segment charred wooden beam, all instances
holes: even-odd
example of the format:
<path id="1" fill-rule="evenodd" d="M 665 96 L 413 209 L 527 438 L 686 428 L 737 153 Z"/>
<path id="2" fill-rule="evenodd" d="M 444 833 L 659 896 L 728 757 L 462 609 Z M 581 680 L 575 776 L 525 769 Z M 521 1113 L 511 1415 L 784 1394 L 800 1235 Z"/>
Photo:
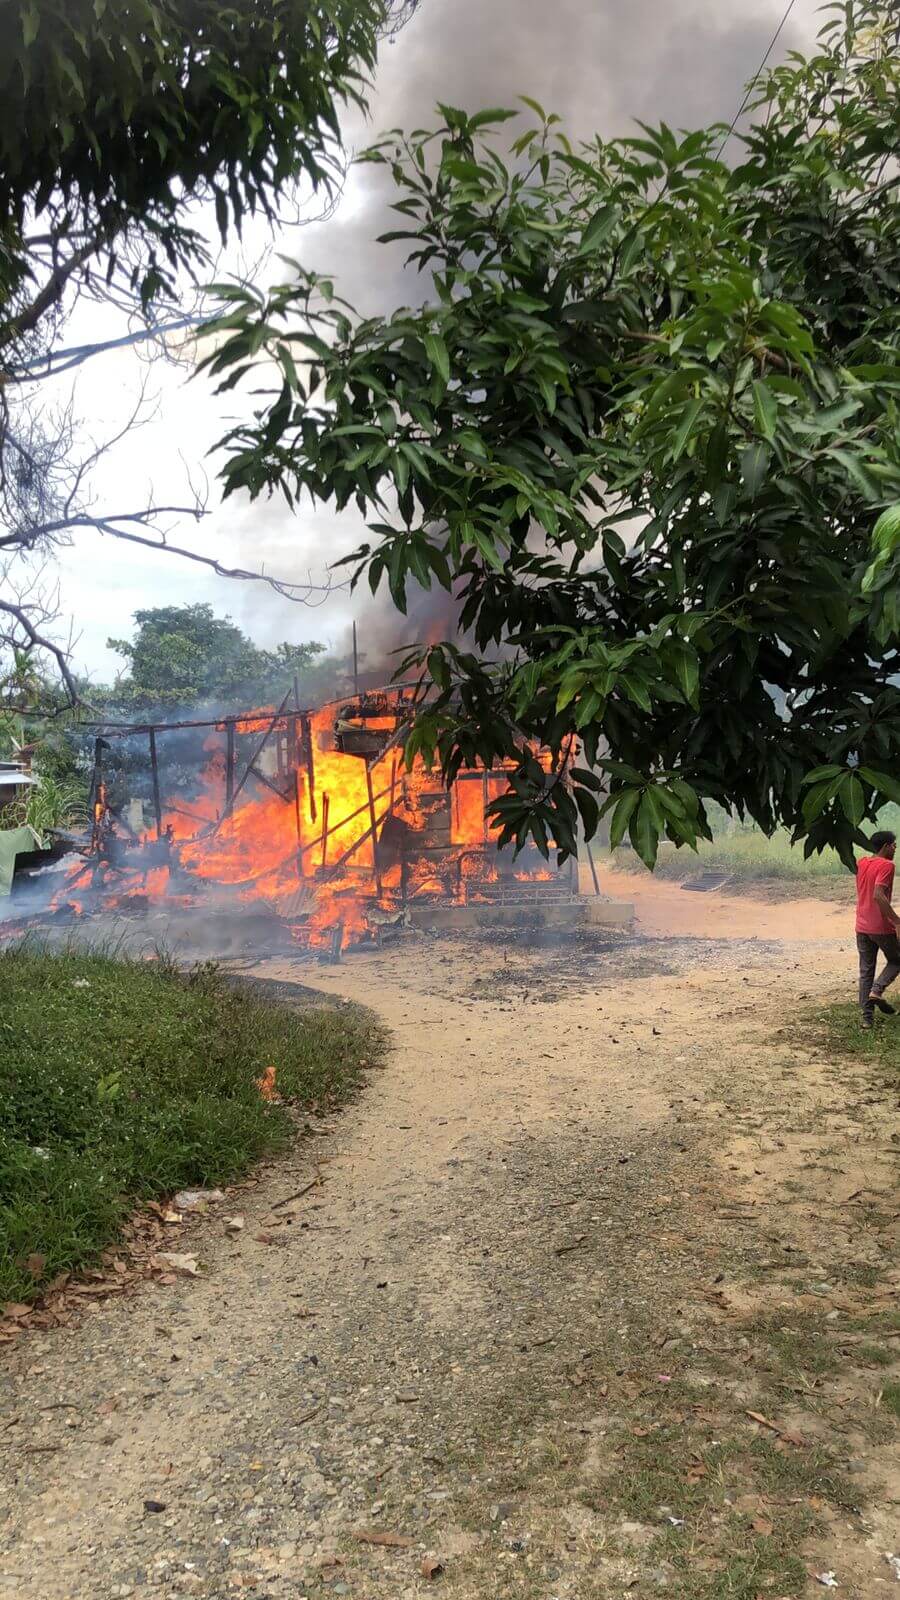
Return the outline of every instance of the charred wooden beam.
<path id="1" fill-rule="evenodd" d="M 162 838 L 162 813 L 159 781 L 158 760 L 155 730 L 151 728 L 149 732 L 149 750 L 151 770 L 152 790 L 157 838 Z"/>
<path id="2" fill-rule="evenodd" d="M 226 730 L 226 760 L 225 783 L 225 816 L 230 816 L 233 810 L 234 802 L 235 752 L 235 727 L 233 723 L 228 723 Z"/>
<path id="3" fill-rule="evenodd" d="M 368 801 L 366 801 L 353 812 L 340 818 L 328 827 L 326 838 L 330 836 L 346 826 L 368 809 Z M 321 832 L 303 846 L 303 853 L 310 851 L 321 845 L 323 841 L 323 836 Z M 374 796 L 376 804 L 390 792 L 387 787 Z"/>
<path id="4" fill-rule="evenodd" d="M 292 691 L 290 689 L 285 695 L 281 703 L 271 718 L 265 732 L 254 749 L 243 775 L 234 788 L 233 800 L 237 799 L 255 766 L 256 762 L 278 721 L 283 715 Z"/>
<path id="5" fill-rule="evenodd" d="M 372 777 L 370 768 L 366 766 L 366 772 L 368 805 L 370 820 L 370 828 L 372 839 L 373 863 L 376 891 L 378 898 L 382 896 L 382 882 L 380 868 L 378 840 Z"/>
<path id="6" fill-rule="evenodd" d="M 256 778 L 272 792 L 278 796 L 285 804 L 290 803 L 293 797 L 293 781 L 289 785 L 285 783 L 284 788 L 253 763 L 249 770 L 252 774 Z"/>
<path id="7" fill-rule="evenodd" d="M 316 822 L 317 818 L 317 809 L 311 719 L 308 713 L 302 717 L 302 726 L 308 789 L 308 799 L 311 821 Z"/>
<path id="8" fill-rule="evenodd" d="M 327 792 L 323 792 L 322 801 L 323 828 L 322 835 L 322 852 L 321 867 L 325 869 L 327 858 L 327 842 L 329 834 L 329 821 L 330 797 Z"/>

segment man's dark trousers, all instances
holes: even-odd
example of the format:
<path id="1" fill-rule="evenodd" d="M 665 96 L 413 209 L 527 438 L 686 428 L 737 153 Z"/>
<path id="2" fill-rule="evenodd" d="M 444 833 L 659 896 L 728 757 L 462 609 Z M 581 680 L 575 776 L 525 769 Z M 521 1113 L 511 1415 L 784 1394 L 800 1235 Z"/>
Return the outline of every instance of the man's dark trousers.
<path id="1" fill-rule="evenodd" d="M 874 1002 L 869 998 L 872 991 L 880 995 L 900 974 L 900 942 L 896 934 L 870 934 L 857 932 L 856 938 L 859 957 L 860 984 L 859 991 L 859 1002 L 864 1018 L 871 1021 L 874 1015 Z M 880 951 L 884 955 L 886 964 L 876 982 L 875 978 L 877 959 Z"/>

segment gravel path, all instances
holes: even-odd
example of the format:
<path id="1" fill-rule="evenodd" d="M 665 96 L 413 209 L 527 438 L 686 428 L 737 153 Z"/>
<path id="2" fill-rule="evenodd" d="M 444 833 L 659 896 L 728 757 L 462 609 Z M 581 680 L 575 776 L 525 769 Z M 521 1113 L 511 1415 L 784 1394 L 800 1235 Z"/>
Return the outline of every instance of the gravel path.
<path id="1" fill-rule="evenodd" d="M 356 958 L 313 979 L 326 991 L 372 1004 L 390 1024 L 395 1045 L 357 1104 L 189 1231 L 203 1275 L 98 1307 L 77 1329 L 28 1339 L 8 1359 L 0 1410 L 0 1594 L 8 1600 L 119 1600 L 143 1594 L 281 1600 L 346 1593 L 360 1600 L 419 1596 L 434 1588 L 427 1557 L 445 1565 L 444 1592 L 488 1596 L 490 1587 L 454 1587 L 456 1566 L 489 1554 L 491 1563 L 527 1555 L 531 1515 L 516 1498 L 517 1471 L 542 1415 L 570 1410 L 582 1369 L 599 1347 L 609 1364 L 697 1271 L 710 1275 L 709 1240 L 677 1239 L 667 1221 L 708 1171 L 724 1086 L 741 1073 L 740 1043 L 763 1016 L 781 1022 L 787 995 L 832 993 L 848 954 L 841 947 L 681 940 L 539 951 L 419 939 L 387 953 Z M 595 1594 L 577 1584 L 578 1552 L 540 1566 L 536 1596 Z M 309 969 L 269 961 L 260 976 L 310 981 Z M 322 1183 L 288 1205 L 278 1205 L 320 1172 Z M 231 1236 L 224 1221 L 240 1210 L 245 1229 Z"/>

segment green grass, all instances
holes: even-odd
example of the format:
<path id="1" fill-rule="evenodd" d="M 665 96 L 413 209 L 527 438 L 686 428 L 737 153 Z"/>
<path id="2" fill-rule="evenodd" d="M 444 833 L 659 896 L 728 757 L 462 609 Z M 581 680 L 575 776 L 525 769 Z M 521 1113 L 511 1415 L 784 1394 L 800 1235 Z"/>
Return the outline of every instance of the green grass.
<path id="1" fill-rule="evenodd" d="M 843 879 L 849 881 L 850 875 L 834 851 L 828 850 L 804 860 L 802 846 L 793 846 L 786 831 L 780 830 L 768 840 L 759 829 L 712 821 L 716 837 L 712 842 L 701 841 L 697 854 L 686 848 L 678 849 L 667 843 L 662 843 L 656 874 L 663 878 L 680 880 L 703 871 L 722 872 L 743 881 L 763 881 L 768 880 L 810 882 L 823 887 Z M 618 870 L 644 870 L 635 853 L 626 847 L 615 852 L 611 859 Z M 900 834 L 900 807 L 891 804 L 883 809 L 874 827 L 893 828 Z"/>
<path id="2" fill-rule="evenodd" d="M 234 987 L 208 965 L 184 977 L 169 961 L 118 960 L 106 954 L 47 951 L 20 947 L 0 952 L 0 1300 L 27 1300 L 59 1272 L 88 1265 L 114 1239 L 124 1215 L 136 1203 L 189 1185 L 210 1186 L 235 1180 L 257 1159 L 285 1147 L 293 1127 L 286 1108 L 265 1103 L 253 1082 L 273 1064 L 280 1093 L 305 1105 L 335 1106 L 355 1090 L 365 1066 L 380 1053 L 383 1038 L 377 1023 L 355 1008 L 295 1008 Z M 42 1272 L 32 1276 L 24 1262 L 33 1253 L 47 1257 Z"/>
<path id="3" fill-rule="evenodd" d="M 756 830 L 744 829 L 718 837 L 714 842 L 701 841 L 697 852 L 663 843 L 655 871 L 658 877 L 678 880 L 705 871 L 721 872 L 745 881 L 770 880 L 833 881 L 848 877 L 847 870 L 832 850 L 804 861 L 802 847 L 792 847 L 788 833 L 779 832 L 770 840 Z M 627 849 L 615 852 L 612 859 L 617 869 L 644 870 L 635 853 Z"/>
<path id="4" fill-rule="evenodd" d="M 900 1383 L 891 1383 L 884 1386 L 881 1396 L 881 1409 L 893 1416 L 900 1418 Z"/>
<path id="5" fill-rule="evenodd" d="M 822 1016 L 826 1043 L 836 1053 L 865 1059 L 876 1065 L 892 1079 L 900 1084 L 900 1015 L 886 1018 L 876 1013 L 875 1026 L 870 1030 L 861 1029 L 859 1007 L 853 1004 L 844 1004 L 827 1009 Z M 885 997 L 900 1008 L 900 984 Z"/>

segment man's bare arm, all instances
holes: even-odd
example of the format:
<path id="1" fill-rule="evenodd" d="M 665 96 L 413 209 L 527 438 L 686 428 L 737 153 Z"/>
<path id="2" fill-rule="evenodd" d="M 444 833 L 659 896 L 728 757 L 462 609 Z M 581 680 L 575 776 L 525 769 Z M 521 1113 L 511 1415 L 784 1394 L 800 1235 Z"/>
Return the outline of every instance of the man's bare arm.
<path id="1" fill-rule="evenodd" d="M 875 903 L 889 922 L 893 925 L 894 929 L 900 931 L 900 919 L 892 906 L 887 890 L 883 884 L 878 884 L 875 889 L 873 898 Z"/>

